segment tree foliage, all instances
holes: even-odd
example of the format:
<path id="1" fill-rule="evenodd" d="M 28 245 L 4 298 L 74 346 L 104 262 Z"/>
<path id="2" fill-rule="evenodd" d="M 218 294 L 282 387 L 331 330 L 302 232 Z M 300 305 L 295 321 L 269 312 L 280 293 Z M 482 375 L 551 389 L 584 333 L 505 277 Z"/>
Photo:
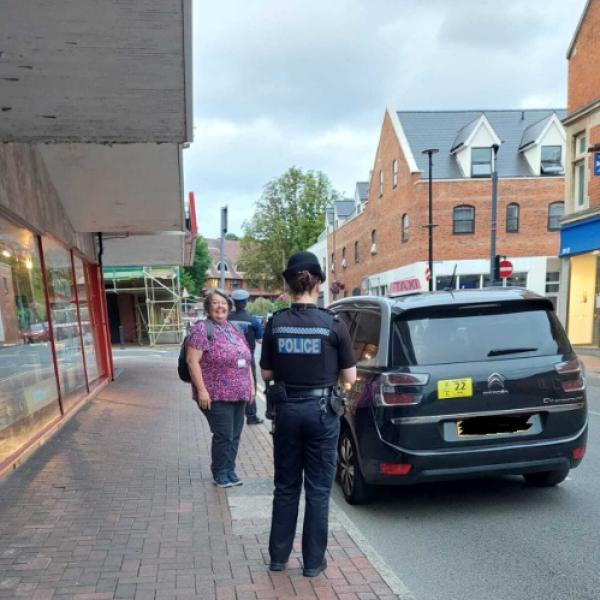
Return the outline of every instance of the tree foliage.
<path id="1" fill-rule="evenodd" d="M 252 315 L 258 315 L 263 316 L 268 314 L 274 312 L 274 304 L 269 300 L 265 298 L 259 297 L 253 301 L 248 304 L 247 309 L 248 313 Z"/>
<path id="2" fill-rule="evenodd" d="M 225 240 L 232 241 L 240 241 L 240 237 L 236 234 L 231 232 L 225 235 Z"/>
<path id="3" fill-rule="evenodd" d="M 241 242 L 241 259 L 238 263 L 253 286 L 260 286 L 270 290 L 282 289 L 283 285 L 281 274 L 285 267 L 288 257 L 295 252 L 305 250 L 317 241 L 318 237 L 325 227 L 325 209 L 340 197 L 333 189 L 328 179 L 323 173 L 310 171 L 305 172 L 292 166 L 286 173 L 268 183 L 256 205 L 255 213 L 249 222 L 244 223 L 244 236 Z"/>
<path id="4" fill-rule="evenodd" d="M 202 236 L 198 236 L 196 243 L 195 255 L 192 266 L 183 268 L 181 280 L 183 286 L 191 295 L 199 295 L 202 291 L 207 275 L 207 270 L 211 263 L 211 257 L 208 250 L 208 245 L 206 241 Z"/>

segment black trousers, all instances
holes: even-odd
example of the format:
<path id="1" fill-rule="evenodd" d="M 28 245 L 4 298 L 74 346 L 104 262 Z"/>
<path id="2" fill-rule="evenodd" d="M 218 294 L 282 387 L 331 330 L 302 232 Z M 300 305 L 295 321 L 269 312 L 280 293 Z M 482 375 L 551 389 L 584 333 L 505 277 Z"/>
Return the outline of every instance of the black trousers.
<path id="1" fill-rule="evenodd" d="M 235 464 L 239 446 L 239 442 L 244 423 L 244 402 L 228 402 L 218 401 L 211 403 L 211 410 L 202 410 L 208 422 L 212 433 L 211 456 L 211 470 L 214 478 L 235 471 Z"/>
<path id="2" fill-rule="evenodd" d="M 318 568 L 322 563 L 327 545 L 329 506 L 331 490 L 335 476 L 340 420 L 328 406 L 324 411 L 318 398 L 300 398 L 277 405 L 274 445 L 275 485 L 269 546 L 271 562 L 287 562 L 292 549 L 298 514 L 299 501 L 303 480 L 305 492 L 305 510 L 302 539 L 302 549 L 304 568 Z"/>

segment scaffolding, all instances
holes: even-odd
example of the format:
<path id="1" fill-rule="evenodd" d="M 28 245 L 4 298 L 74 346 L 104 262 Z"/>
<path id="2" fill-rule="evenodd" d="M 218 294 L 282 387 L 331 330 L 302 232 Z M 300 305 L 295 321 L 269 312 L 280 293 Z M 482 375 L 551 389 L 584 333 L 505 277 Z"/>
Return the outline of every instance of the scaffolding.
<path id="1" fill-rule="evenodd" d="M 185 336 L 186 326 L 183 318 L 182 303 L 186 301 L 182 293 L 180 268 L 176 266 L 164 267 L 144 266 L 140 267 L 105 267 L 104 272 L 106 294 L 127 295 L 133 299 L 133 315 L 130 320 L 135 323 L 135 331 L 124 331 L 125 339 L 135 339 L 139 345 L 147 343 L 151 346 L 162 344 L 180 344 Z"/>

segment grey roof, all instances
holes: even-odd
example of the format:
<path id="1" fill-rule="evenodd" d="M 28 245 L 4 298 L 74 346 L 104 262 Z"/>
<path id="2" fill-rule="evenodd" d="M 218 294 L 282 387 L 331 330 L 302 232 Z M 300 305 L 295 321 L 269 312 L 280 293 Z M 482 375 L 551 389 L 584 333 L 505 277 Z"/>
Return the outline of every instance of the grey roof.
<path id="1" fill-rule="evenodd" d="M 533 124 L 528 127 L 524 130 L 520 145 L 520 148 L 523 148 L 535 142 L 543 131 L 549 122 L 552 118 L 552 115 L 548 115 L 548 116 Z"/>
<path id="2" fill-rule="evenodd" d="M 452 145 L 451 150 L 453 151 L 458 148 L 464 145 L 464 144 L 475 129 L 481 117 L 481 114 L 478 116 L 469 123 L 460 129 Z"/>
<path id="3" fill-rule="evenodd" d="M 358 196 L 361 202 L 364 202 L 368 200 L 369 183 L 367 182 L 357 182 L 356 185 L 356 191 L 358 192 Z"/>
<path id="4" fill-rule="evenodd" d="M 345 200 L 337 201 L 335 202 L 335 206 L 338 217 L 342 218 L 346 218 L 350 217 L 354 213 L 355 207 L 355 201 L 346 199 Z"/>
<path id="5" fill-rule="evenodd" d="M 498 155 L 497 166 L 499 177 L 531 177 L 532 173 L 525 158 L 519 150 L 525 130 L 555 113 L 560 121 L 566 114 L 565 109 L 537 109 L 539 110 L 441 111 L 398 111 L 397 114 L 402 126 L 418 167 L 426 177 L 428 170 L 428 159 L 421 151 L 430 148 L 438 148 L 440 152 L 433 157 L 433 167 L 432 178 L 437 179 L 460 179 L 464 177 L 451 151 L 461 131 L 480 118 L 481 114 L 485 114 L 492 127 L 502 142 Z"/>

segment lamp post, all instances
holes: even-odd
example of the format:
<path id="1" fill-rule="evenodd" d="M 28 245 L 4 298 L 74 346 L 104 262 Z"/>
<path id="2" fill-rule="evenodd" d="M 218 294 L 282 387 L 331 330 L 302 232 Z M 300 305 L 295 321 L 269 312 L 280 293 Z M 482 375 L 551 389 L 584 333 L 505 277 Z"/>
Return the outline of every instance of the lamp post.
<path id="1" fill-rule="evenodd" d="M 492 149 L 493 153 L 492 158 L 492 171 L 491 176 L 492 180 L 491 225 L 490 259 L 490 286 L 495 286 L 497 278 L 496 267 L 496 241 L 497 219 L 497 205 L 498 175 L 496 165 L 497 154 L 499 149 L 499 144 L 493 144 Z"/>
<path id="2" fill-rule="evenodd" d="M 435 226 L 432 221 L 432 156 L 440 151 L 436 148 L 430 148 L 422 151 L 422 153 L 428 155 L 428 164 L 429 168 L 428 181 L 428 224 L 424 227 L 428 227 L 428 257 L 429 279 L 429 291 L 433 291 L 433 229 Z"/>
<path id="3" fill-rule="evenodd" d="M 228 229 L 228 206 L 221 207 L 221 226 L 220 249 L 220 288 L 225 291 L 225 235 Z"/>

